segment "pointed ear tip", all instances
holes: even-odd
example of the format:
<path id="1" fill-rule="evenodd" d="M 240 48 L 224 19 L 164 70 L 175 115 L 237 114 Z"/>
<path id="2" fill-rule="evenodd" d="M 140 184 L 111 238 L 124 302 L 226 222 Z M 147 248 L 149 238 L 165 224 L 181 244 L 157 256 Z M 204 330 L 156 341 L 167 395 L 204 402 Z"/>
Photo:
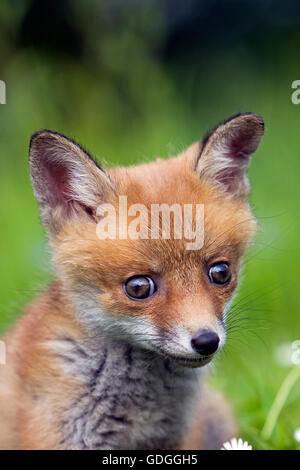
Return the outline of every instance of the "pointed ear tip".
<path id="1" fill-rule="evenodd" d="M 47 129 L 43 129 L 43 130 L 38 131 L 33 134 L 32 135 L 30 139 L 29 148 L 30 152 L 32 148 L 38 141 L 39 141 L 43 140 L 45 137 L 48 138 L 54 138 L 60 135 L 58 133 Z"/>
<path id="2" fill-rule="evenodd" d="M 257 130 L 263 134 L 265 126 L 264 120 L 262 116 L 256 113 L 250 112 L 244 112 L 246 113 L 241 113 L 233 116 L 228 119 L 225 123 L 229 123 L 230 121 L 234 121 L 235 119 L 245 121 L 248 123 L 250 123 L 255 126 Z"/>
<path id="3" fill-rule="evenodd" d="M 264 132 L 265 124 L 263 117 L 260 115 L 255 113 L 251 113 L 252 112 L 244 114 L 249 117 L 254 124 L 255 122 L 257 126 Z"/>

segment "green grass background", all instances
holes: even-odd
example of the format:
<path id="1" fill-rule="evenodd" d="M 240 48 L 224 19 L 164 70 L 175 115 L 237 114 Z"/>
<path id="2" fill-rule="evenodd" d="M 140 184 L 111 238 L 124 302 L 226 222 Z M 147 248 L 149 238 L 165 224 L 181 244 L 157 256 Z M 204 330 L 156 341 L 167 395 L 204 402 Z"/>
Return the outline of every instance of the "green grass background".
<path id="1" fill-rule="evenodd" d="M 276 348 L 282 343 L 300 339 L 300 290 L 299 281 L 300 259 L 299 249 L 300 223 L 299 201 L 300 147 L 299 141 L 300 107 L 291 103 L 291 82 L 300 77 L 297 61 L 289 44 L 275 53 L 272 67 L 263 67 L 242 51 L 234 50 L 223 56 L 205 58 L 205 69 L 196 74 L 175 73 L 172 67 L 165 66 L 147 53 L 142 44 L 129 35 L 117 41 L 112 40 L 103 46 L 109 63 L 111 75 L 102 73 L 96 63 L 64 59 L 37 52 L 34 48 L 17 51 L 7 57 L 1 78 L 7 84 L 7 105 L 0 105 L 0 242 L 1 250 L 0 273 L 0 330 L 4 330 L 15 322 L 23 307 L 52 277 L 44 231 L 40 224 L 29 178 L 27 157 L 30 134 L 44 128 L 55 130 L 74 138 L 88 148 L 100 161 L 111 165 L 136 163 L 160 156 L 166 157 L 180 151 L 192 142 L 201 138 L 208 129 L 232 114 L 241 111 L 253 111 L 262 115 L 266 123 L 265 137 L 251 164 L 250 175 L 252 184 L 251 203 L 259 220 L 261 229 L 247 257 L 237 300 L 241 301 L 238 323 L 239 328 L 229 334 L 227 347 L 216 364 L 212 381 L 230 397 L 241 429 L 241 436 L 249 440 L 255 448 L 296 449 L 298 445 L 293 436 L 295 428 L 300 428 L 300 383 L 296 384 L 289 395 L 270 439 L 262 439 L 261 431 L 280 385 L 290 369 L 279 364 L 275 357 Z M 122 76 L 120 87 L 110 76 Z"/>

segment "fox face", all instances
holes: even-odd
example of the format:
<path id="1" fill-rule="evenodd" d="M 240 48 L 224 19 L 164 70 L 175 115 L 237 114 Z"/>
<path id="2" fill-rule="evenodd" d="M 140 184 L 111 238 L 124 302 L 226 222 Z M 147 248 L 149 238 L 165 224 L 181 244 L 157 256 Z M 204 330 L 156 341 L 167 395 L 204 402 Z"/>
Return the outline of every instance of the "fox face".
<path id="1" fill-rule="evenodd" d="M 169 358 L 182 365 L 197 368 L 208 363 L 225 342 L 226 332 L 226 314 L 237 286 L 242 257 L 256 229 L 256 223 L 247 203 L 249 185 L 246 173 L 250 156 L 256 149 L 263 135 L 264 125 L 262 117 L 248 113 L 231 117 L 206 136 L 203 141 L 194 144 L 177 157 L 126 168 L 122 167 L 103 170 L 83 148 L 60 134 L 45 130 L 33 135 L 30 146 L 30 169 L 34 191 L 40 207 L 41 218 L 48 232 L 54 263 L 66 297 L 73 306 L 79 322 L 96 336 L 106 335 L 117 341 L 126 341 Z M 186 239 L 179 237 L 175 229 L 175 213 L 171 211 L 172 226 L 167 238 L 163 230 L 161 212 L 156 222 L 159 226 L 156 238 L 150 237 L 154 227 L 150 223 L 153 208 L 163 204 L 169 208 L 202 205 L 202 245 L 192 250 L 187 249 Z M 105 217 L 98 209 L 101 204 L 114 209 L 113 236 L 99 237 L 97 227 Z M 128 212 L 125 220 L 120 218 L 120 197 L 126 197 L 127 207 L 135 207 L 145 218 L 139 218 L 137 236 L 129 237 L 128 226 L 136 221 L 133 213 Z M 191 210 L 189 223 L 195 234 L 199 230 L 197 213 Z"/>

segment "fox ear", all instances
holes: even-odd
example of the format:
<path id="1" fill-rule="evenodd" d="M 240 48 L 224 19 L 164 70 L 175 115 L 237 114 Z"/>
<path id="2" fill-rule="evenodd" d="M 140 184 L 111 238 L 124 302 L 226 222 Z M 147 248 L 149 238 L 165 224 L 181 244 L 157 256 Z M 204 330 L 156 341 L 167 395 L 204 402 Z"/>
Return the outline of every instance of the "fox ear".
<path id="1" fill-rule="evenodd" d="M 264 121 L 260 116 L 252 113 L 246 113 L 234 116 L 230 118 L 206 136 L 203 141 L 201 150 L 196 161 L 196 170 L 200 177 L 207 179 L 219 184 L 226 192 L 237 198 L 246 198 L 249 191 L 250 187 L 246 172 L 249 164 L 250 156 L 257 148 L 264 133 Z"/>
<path id="2" fill-rule="evenodd" d="M 44 130 L 33 135 L 30 143 L 29 160 L 31 177 L 35 195 L 40 207 L 42 221 L 51 233 L 57 233 L 69 217 L 76 216 L 95 218 L 97 206 L 107 197 L 109 192 L 114 191 L 113 183 L 103 169 L 94 161 L 90 155 L 77 144 L 62 135 L 48 130 Z"/>

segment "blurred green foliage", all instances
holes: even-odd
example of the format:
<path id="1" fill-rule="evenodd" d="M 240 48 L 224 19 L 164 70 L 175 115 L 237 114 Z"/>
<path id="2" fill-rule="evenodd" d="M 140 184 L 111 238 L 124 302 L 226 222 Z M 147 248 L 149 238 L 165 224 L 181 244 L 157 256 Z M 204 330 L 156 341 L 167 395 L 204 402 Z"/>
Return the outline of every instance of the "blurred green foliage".
<path id="1" fill-rule="evenodd" d="M 36 46 L 14 48 L 8 40 L 11 32 L 7 25 L 15 23 L 17 28 L 26 9 L 26 2 L 13 13 L 5 0 L 0 7 L 3 26 L 0 52 L 3 59 L 0 79 L 5 80 L 7 88 L 7 105 L 0 105 L 0 219 L 1 223 L 0 238 L 1 253 L 0 274 L 0 324 L 2 330 L 13 324 L 21 311 L 21 307 L 41 289 L 52 276 L 44 231 L 40 224 L 29 178 L 27 158 L 29 138 L 32 133 L 43 128 L 55 130 L 74 138 L 88 148 L 101 161 L 110 165 L 131 164 L 177 153 L 193 141 L 200 139 L 208 129 L 232 114 L 241 111 L 253 111 L 265 117 L 266 132 L 263 142 L 253 158 L 250 170 L 252 186 L 251 203 L 258 218 L 261 229 L 247 258 L 237 301 L 238 328 L 228 334 L 228 345 L 216 364 L 213 382 L 225 391 L 232 401 L 243 436 L 257 448 L 295 449 L 294 430 L 300 427 L 300 384 L 295 384 L 269 441 L 261 440 L 260 433 L 271 405 L 282 381 L 289 370 L 276 361 L 274 354 L 280 342 L 300 340 L 299 251 L 299 198 L 300 150 L 299 139 L 300 107 L 291 103 L 291 82 L 300 78 L 299 62 L 296 54 L 293 35 L 286 36 L 279 49 L 271 51 L 265 63 L 259 61 L 245 48 L 222 49 L 212 55 L 202 50 L 202 61 L 185 70 L 181 64 L 169 63 L 153 53 L 148 43 L 154 40 L 150 33 L 142 39 L 135 26 L 134 17 L 118 33 L 107 30 L 98 44 L 97 37 L 88 35 L 85 41 L 94 53 L 79 58 L 57 55 Z M 158 11 L 156 29 L 163 37 L 164 31 Z M 142 32 L 155 13 L 151 10 L 148 19 L 143 17 Z M 187 59 L 195 62 L 195 56 Z"/>

